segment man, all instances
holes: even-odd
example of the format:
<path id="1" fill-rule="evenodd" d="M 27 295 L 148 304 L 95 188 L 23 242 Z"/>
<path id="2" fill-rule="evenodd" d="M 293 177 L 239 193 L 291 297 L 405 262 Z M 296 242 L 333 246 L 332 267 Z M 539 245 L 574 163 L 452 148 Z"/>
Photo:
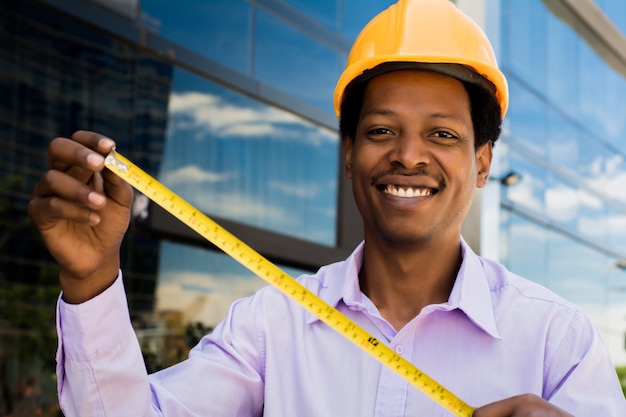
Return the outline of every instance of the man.
<path id="1" fill-rule="evenodd" d="M 364 241 L 346 261 L 323 267 L 314 275 L 299 277 L 300 282 L 475 408 L 474 417 L 535 416 L 624 416 L 626 405 L 611 360 L 589 321 L 578 308 L 536 284 L 516 276 L 497 263 L 476 256 L 460 237 L 461 224 L 469 209 L 475 188 L 485 185 L 508 98 L 506 81 L 497 67 L 491 46 L 480 29 L 446 0 L 402 0 L 373 19 L 357 39 L 334 95 L 345 151 L 345 174 L 352 180 L 355 200 L 363 218 Z M 66 415 L 138 416 L 143 415 L 194 416 L 444 416 L 448 413 L 397 375 L 351 345 L 347 340 L 269 286 L 233 305 L 224 321 L 195 347 L 187 361 L 148 377 L 129 319 L 121 277 L 119 248 L 127 227 L 133 193 L 129 186 L 103 167 L 103 156 L 115 146 L 112 140 L 92 132 L 77 132 L 70 139 L 58 138 L 49 144 L 50 168 L 38 186 L 28 210 L 59 266 L 63 293 L 59 305 L 60 344 L 58 362 L 60 401 Z"/>

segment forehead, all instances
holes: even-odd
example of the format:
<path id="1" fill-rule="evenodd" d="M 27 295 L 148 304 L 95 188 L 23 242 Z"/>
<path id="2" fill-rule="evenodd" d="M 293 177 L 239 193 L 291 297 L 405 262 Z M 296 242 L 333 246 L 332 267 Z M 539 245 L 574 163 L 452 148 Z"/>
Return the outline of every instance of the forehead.
<path id="1" fill-rule="evenodd" d="M 450 76 L 435 72 L 423 70 L 399 70 L 388 72 L 375 77 L 368 82 L 365 88 L 365 100 L 375 100 L 391 97 L 396 101 L 402 97 L 436 101 L 454 99 L 454 101 L 460 100 L 469 105 L 469 96 L 462 82 L 457 79 Z"/>

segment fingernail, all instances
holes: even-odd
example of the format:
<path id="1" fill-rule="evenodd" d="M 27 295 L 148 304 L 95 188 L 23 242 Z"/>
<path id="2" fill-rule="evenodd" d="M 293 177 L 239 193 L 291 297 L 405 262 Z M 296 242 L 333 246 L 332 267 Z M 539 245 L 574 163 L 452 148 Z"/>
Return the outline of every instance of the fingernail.
<path id="1" fill-rule="evenodd" d="M 91 212 L 89 218 L 89 223 L 91 226 L 95 226 L 99 224 L 101 220 L 101 219 L 99 215 L 93 212 Z"/>
<path id="2" fill-rule="evenodd" d="M 92 167 L 96 168 L 98 167 L 104 162 L 104 158 L 100 155 L 96 153 L 90 153 L 87 158 L 87 163 Z"/>
<path id="3" fill-rule="evenodd" d="M 102 148 L 103 147 L 109 149 L 114 147 L 115 146 L 115 142 L 111 139 L 106 137 L 104 138 L 99 139 L 98 144 L 98 146 Z"/>
<path id="4" fill-rule="evenodd" d="M 98 206 L 104 203 L 105 199 L 105 197 L 95 192 L 90 192 L 88 195 L 88 201 L 94 205 Z"/>

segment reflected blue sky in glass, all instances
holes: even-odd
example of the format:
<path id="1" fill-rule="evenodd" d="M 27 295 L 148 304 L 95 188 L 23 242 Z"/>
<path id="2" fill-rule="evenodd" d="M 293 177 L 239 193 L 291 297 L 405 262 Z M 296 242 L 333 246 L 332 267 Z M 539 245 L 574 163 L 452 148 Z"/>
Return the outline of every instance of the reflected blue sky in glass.
<path id="1" fill-rule="evenodd" d="M 547 124 L 547 131 L 545 149 L 547 157 L 550 162 L 576 170 L 580 168 L 579 160 L 580 152 L 579 140 L 580 127 L 575 125 L 571 120 L 567 118 L 561 113 L 552 109 L 548 109 L 544 107 L 548 117 Z"/>
<path id="2" fill-rule="evenodd" d="M 546 212 L 548 220 L 570 230 L 576 230 L 576 220 L 579 215 L 579 208 L 581 203 L 579 190 L 562 180 L 557 176 L 548 174 L 548 180 L 544 195 L 546 207 Z"/>
<path id="3" fill-rule="evenodd" d="M 548 116 L 545 102 L 530 91 L 521 83 L 514 78 L 510 76 L 509 85 L 509 91 L 511 99 L 509 109 L 506 116 L 506 123 L 509 137 L 516 142 L 520 142 L 537 154 L 542 155 L 546 154 L 547 130 Z"/>
<path id="4" fill-rule="evenodd" d="M 172 93 L 169 105 L 169 120 L 163 161 L 159 178 L 193 205 L 210 214 L 324 244 L 334 245 L 335 232 L 338 156 L 339 145 L 336 133 L 303 121 L 292 114 L 256 101 L 177 69 L 175 73 Z"/>
<path id="5" fill-rule="evenodd" d="M 514 186 L 504 188 L 504 198 L 509 200 L 541 216 L 545 216 L 545 201 L 544 194 L 547 186 L 546 173 L 541 167 L 533 163 L 519 154 L 513 148 L 510 152 L 510 167 L 521 175 L 521 180 Z"/>
<path id="6" fill-rule="evenodd" d="M 505 226 L 507 233 L 506 239 L 508 246 L 506 251 L 509 255 L 509 259 L 507 263 L 508 268 L 520 275 L 544 285 L 549 285 L 549 277 L 546 273 L 546 269 L 548 261 L 547 240 L 547 230 L 513 213 L 507 216 L 508 220 Z"/>
<path id="7" fill-rule="evenodd" d="M 550 288 L 563 297 L 581 306 L 589 313 L 602 311 L 604 301 L 605 285 L 602 278 L 606 262 L 606 257 L 598 252 L 563 236 L 562 234 L 550 231 L 549 236 L 549 246 L 548 251 L 551 259 L 547 272 L 551 279 Z"/>
<path id="8" fill-rule="evenodd" d="M 290 95 L 333 114 L 332 100 L 334 88 L 342 69 L 343 59 L 339 53 L 306 36 L 291 26 L 260 10 L 257 13 L 255 32 L 254 75 L 256 79 Z"/>
<path id="9" fill-rule="evenodd" d="M 545 7 L 539 1 L 503 0 L 501 8 L 502 12 L 503 43 L 501 55 L 501 61 L 505 67 L 513 71 L 521 77 L 531 86 L 539 91 L 545 91 L 546 68 L 547 58 L 546 27 L 547 14 L 545 12 Z"/>
<path id="10" fill-rule="evenodd" d="M 338 30 L 340 23 L 340 18 L 341 14 L 340 5 L 341 0 L 317 0 L 313 1 L 309 0 L 283 0 L 292 6 L 296 9 L 317 21 L 330 29 Z"/>
<path id="11" fill-rule="evenodd" d="M 548 14 L 546 36 L 544 41 L 547 45 L 545 50 L 546 66 L 546 95 L 559 107 L 560 111 L 576 119 L 579 108 L 575 105 L 579 96 L 578 85 L 575 81 L 578 77 L 579 65 L 578 66 L 579 44 L 577 34 L 568 28 L 565 23 L 552 14 Z"/>
<path id="12" fill-rule="evenodd" d="M 251 71 L 250 51 L 251 47 L 251 5 L 244 0 L 186 0 L 182 2 L 167 0 L 141 0 L 141 6 L 144 16 L 143 21 L 166 39 L 216 61 L 241 73 L 250 75 Z"/>

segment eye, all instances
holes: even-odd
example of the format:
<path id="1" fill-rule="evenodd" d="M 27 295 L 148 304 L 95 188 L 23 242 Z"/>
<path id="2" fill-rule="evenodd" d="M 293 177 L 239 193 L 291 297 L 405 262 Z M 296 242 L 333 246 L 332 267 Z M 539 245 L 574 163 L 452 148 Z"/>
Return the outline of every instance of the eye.
<path id="1" fill-rule="evenodd" d="M 393 133 L 388 129 L 380 127 L 381 128 L 374 128 L 367 131 L 367 134 L 371 136 L 380 136 L 389 135 Z"/>
<path id="2" fill-rule="evenodd" d="M 434 135 L 439 138 L 455 138 L 456 136 L 446 131 L 436 131 Z"/>
<path id="3" fill-rule="evenodd" d="M 458 136 L 448 131 L 444 130 L 439 130 L 434 132 L 431 136 L 431 137 L 435 138 L 433 139 L 442 143 L 454 143 L 459 140 Z"/>

